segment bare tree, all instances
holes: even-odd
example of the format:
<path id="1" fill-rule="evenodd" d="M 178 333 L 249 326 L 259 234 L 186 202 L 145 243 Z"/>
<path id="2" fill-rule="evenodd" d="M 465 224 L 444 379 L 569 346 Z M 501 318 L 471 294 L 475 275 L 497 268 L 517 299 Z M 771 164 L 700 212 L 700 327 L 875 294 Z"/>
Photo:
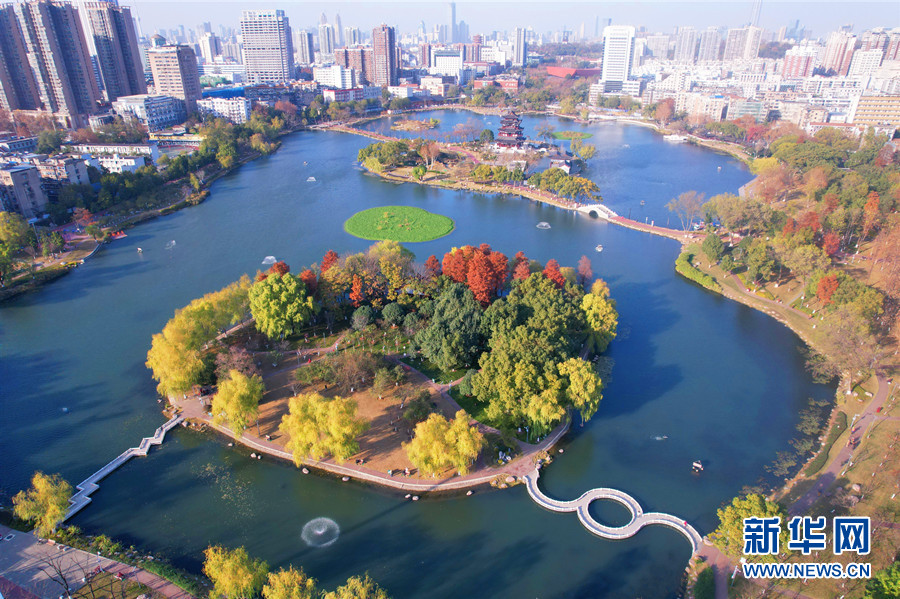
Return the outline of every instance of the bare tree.
<path id="1" fill-rule="evenodd" d="M 680 220 L 684 231 L 687 231 L 691 226 L 694 220 L 698 219 L 702 214 L 702 206 L 704 198 L 704 194 L 693 190 L 679 194 L 677 198 L 672 199 L 666 206 L 669 211 L 676 213 Z"/>

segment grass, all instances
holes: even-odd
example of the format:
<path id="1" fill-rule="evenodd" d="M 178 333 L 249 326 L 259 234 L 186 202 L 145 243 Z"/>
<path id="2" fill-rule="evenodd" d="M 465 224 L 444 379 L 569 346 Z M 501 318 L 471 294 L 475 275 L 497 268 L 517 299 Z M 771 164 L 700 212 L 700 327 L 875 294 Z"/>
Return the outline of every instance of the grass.
<path id="1" fill-rule="evenodd" d="M 486 414 L 487 403 L 476 401 L 475 396 L 466 396 L 459 391 L 458 387 L 453 387 L 450 391 L 451 396 L 471 417 L 480 422 L 493 427 Z"/>
<path id="2" fill-rule="evenodd" d="M 344 229 L 352 235 L 369 240 L 391 240 L 401 242 L 421 242 L 434 240 L 447 235 L 455 229 L 454 221 L 446 216 L 431 213 L 418 207 L 396 206 L 370 208 L 355 214 L 345 222 Z"/>
<path id="3" fill-rule="evenodd" d="M 820 451 L 807 467 L 804 473 L 805 476 L 811 476 L 816 474 L 827 464 L 831 448 L 840 436 L 847 428 L 847 417 L 844 412 L 839 411 L 836 416 L 835 424 L 830 430 L 827 438 L 823 446 Z"/>
<path id="4" fill-rule="evenodd" d="M 84 586 L 72 595 L 73 599 L 92 599 L 110 597 L 125 599 L 134 599 L 141 595 L 148 594 L 152 594 L 152 589 L 138 582 L 127 580 L 120 580 L 110 573 L 102 573 L 91 578 L 88 584 Z"/>
<path id="5" fill-rule="evenodd" d="M 35 527 L 31 523 L 15 517 L 11 510 L 4 508 L 0 508 L 0 525 L 22 532 L 29 532 Z"/>
<path id="6" fill-rule="evenodd" d="M 563 140 L 586 139 L 593 137 L 591 133 L 575 131 L 559 131 L 552 134 L 555 139 Z"/>
<path id="7" fill-rule="evenodd" d="M 457 380 L 466 374 L 464 369 L 447 371 L 441 369 L 430 361 L 424 358 L 404 357 L 399 360 L 421 372 L 427 377 L 440 384 L 445 384 Z"/>
<path id="8" fill-rule="evenodd" d="M 694 584 L 694 599 L 715 599 L 715 579 L 713 569 L 708 566 L 700 571 Z"/>

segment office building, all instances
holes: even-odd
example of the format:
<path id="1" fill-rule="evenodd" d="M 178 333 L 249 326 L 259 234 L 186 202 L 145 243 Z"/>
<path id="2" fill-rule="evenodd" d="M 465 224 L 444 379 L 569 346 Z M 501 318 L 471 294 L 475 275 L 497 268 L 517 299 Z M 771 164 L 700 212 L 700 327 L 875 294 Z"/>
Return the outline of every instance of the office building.
<path id="1" fill-rule="evenodd" d="M 395 38 L 395 29 L 383 24 L 373 29 L 374 84 L 378 86 L 396 85 L 398 81 L 398 71 L 397 48 Z"/>
<path id="2" fill-rule="evenodd" d="M 883 56 L 883 51 L 877 48 L 866 50 L 856 50 L 853 54 L 851 62 L 848 71 L 848 77 L 868 77 L 872 75 L 881 64 Z"/>
<path id="3" fill-rule="evenodd" d="M 447 25 L 447 37 L 446 41 L 450 43 L 455 43 L 458 41 L 458 37 L 456 19 L 456 9 L 455 2 L 450 2 L 448 8 L 449 18 L 449 22 Z"/>
<path id="4" fill-rule="evenodd" d="M 715 61 L 719 59 L 721 44 L 721 36 L 717 28 L 711 27 L 700 33 L 697 60 L 699 62 L 704 62 Z"/>
<path id="5" fill-rule="evenodd" d="M 359 45 L 363 43 L 361 32 L 358 28 L 348 26 L 343 29 L 343 42 L 341 45 L 344 47 L 351 47 Z"/>
<path id="6" fill-rule="evenodd" d="M 78 8 L 88 47 L 100 90 L 107 101 L 112 101 L 121 96 L 143 94 L 147 91 L 138 42 L 130 9 L 126 7 L 119 7 L 114 2 L 88 0 L 81 2 Z"/>
<path id="7" fill-rule="evenodd" d="M 20 25 L 16 17 L 13 5 L 0 6 L 0 108 L 8 111 L 17 110 L 34 110 L 40 107 L 34 74 L 29 66 Z"/>
<path id="8" fill-rule="evenodd" d="M 313 67 L 313 80 L 320 85 L 324 87 L 340 89 L 349 89 L 357 87 L 357 83 L 356 70 L 336 64 L 325 67 Z"/>
<path id="9" fill-rule="evenodd" d="M 215 34 L 208 32 L 201 36 L 199 45 L 200 47 L 201 57 L 204 63 L 213 63 L 217 57 L 221 55 L 221 47 L 219 39 Z"/>
<path id="10" fill-rule="evenodd" d="M 184 123 L 187 117 L 186 107 L 183 99 L 165 95 L 157 95 L 141 94 L 143 95 L 125 96 L 121 97 L 112 103 L 112 109 L 118 115 L 128 120 L 136 120 L 145 126 L 149 132 L 153 132 L 165 129 Z"/>
<path id="11" fill-rule="evenodd" d="M 228 120 L 234 123 L 244 123 L 250 119 L 251 111 L 251 100 L 245 97 L 227 98 L 210 97 L 202 99 L 197 102 L 197 109 L 200 114 Z"/>
<path id="12" fill-rule="evenodd" d="M 169 95 L 184 100 L 187 113 L 193 113 L 196 109 L 196 101 L 201 98 L 201 91 L 198 67 L 195 52 L 187 45 L 171 45 L 152 49 L 148 53 L 152 71 L 156 95 Z"/>
<path id="13" fill-rule="evenodd" d="M 41 109 L 52 113 L 68 127 L 77 128 L 86 126 L 90 115 L 95 113 L 101 97 L 79 17 L 73 5 L 59 2 L 41 1 L 13 5 L 23 39 L 27 62 L 31 66 Z"/>
<path id="14" fill-rule="evenodd" d="M 667 59 L 670 45 L 670 36 L 662 34 L 658 34 L 654 35 L 646 36 L 646 48 L 654 58 Z"/>
<path id="15" fill-rule="evenodd" d="M 621 90 L 622 84 L 630 78 L 633 64 L 635 41 L 635 28 L 630 26 L 609 26 L 604 28 L 603 34 L 604 46 L 603 51 L 601 81 L 604 85 L 604 90 L 608 92 Z"/>
<path id="16" fill-rule="evenodd" d="M 312 33 L 305 31 L 299 31 L 295 33 L 297 60 L 299 64 L 308 66 L 315 62 L 315 56 Z"/>
<path id="17" fill-rule="evenodd" d="M 293 79 L 294 63 L 292 37 L 288 19 L 283 10 L 246 10 L 242 12 L 241 29 L 243 48 L 243 60 L 245 67 L 247 81 L 253 84 L 266 83 L 280 83 Z"/>
<path id="18" fill-rule="evenodd" d="M 48 198 L 42 187 L 40 174 L 36 166 L 23 164 L 8 164 L 0 168 L 0 211 L 6 211 L 18 213 L 26 220 L 39 217 L 45 213 L 49 202 Z"/>
<path id="19" fill-rule="evenodd" d="M 514 58 L 512 62 L 513 66 L 524 67 L 527 62 L 527 49 L 526 30 L 523 28 L 515 28 Z"/>
<path id="20" fill-rule="evenodd" d="M 892 96 L 863 96 L 853 99 L 848 120 L 855 125 L 900 127 L 900 95 Z"/>
<path id="21" fill-rule="evenodd" d="M 697 41 L 698 39 L 696 30 L 692 27 L 680 27 L 676 36 L 674 60 L 681 63 L 693 63 L 695 59 L 697 51 Z"/>

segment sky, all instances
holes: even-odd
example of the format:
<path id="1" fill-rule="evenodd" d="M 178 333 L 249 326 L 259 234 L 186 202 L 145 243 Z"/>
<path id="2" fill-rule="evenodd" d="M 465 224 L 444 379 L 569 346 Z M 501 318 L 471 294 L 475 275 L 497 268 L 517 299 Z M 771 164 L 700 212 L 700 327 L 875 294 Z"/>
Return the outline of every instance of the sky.
<path id="1" fill-rule="evenodd" d="M 511 30 L 516 27 L 530 27 L 540 33 L 564 28 L 577 31 L 584 22 L 586 34 L 592 35 L 596 19 L 612 19 L 613 24 L 644 26 L 650 31 L 671 33 L 676 26 L 690 25 L 700 28 L 711 26 L 737 27 L 749 23 L 753 2 L 724 0 L 707 0 L 692 2 L 665 0 L 618 2 L 555 1 L 525 2 L 518 0 L 492 2 L 456 1 L 457 20 L 465 20 L 472 33 Z M 152 0 L 120 0 L 120 5 L 129 6 L 140 20 L 143 33 L 148 35 L 161 28 L 170 29 L 180 24 L 194 28 L 201 22 L 210 21 L 217 32 L 219 25 L 237 27 L 242 9 L 284 9 L 293 28 L 303 29 L 317 26 L 322 12 L 326 13 L 329 23 L 333 23 L 335 14 L 340 13 L 342 25 L 369 29 L 383 22 L 398 27 L 401 32 L 414 32 L 420 21 L 425 21 L 427 31 L 449 20 L 449 2 L 426 0 L 391 2 L 364 0 L 349 2 L 272 2 L 265 0 L 194 0 L 175 2 Z M 876 1 L 824 0 L 797 2 L 763 0 L 759 25 L 772 31 L 797 20 L 815 36 L 821 37 L 843 25 L 853 23 L 855 33 L 874 27 L 900 27 L 900 3 L 895 0 Z"/>

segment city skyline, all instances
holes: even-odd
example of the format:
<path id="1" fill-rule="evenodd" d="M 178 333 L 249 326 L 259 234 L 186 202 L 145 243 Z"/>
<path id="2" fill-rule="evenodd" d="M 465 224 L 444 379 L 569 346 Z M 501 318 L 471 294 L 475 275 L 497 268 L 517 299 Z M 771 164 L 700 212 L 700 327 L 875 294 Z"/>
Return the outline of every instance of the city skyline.
<path id="1" fill-rule="evenodd" d="M 600 4 L 579 2 L 556 3 L 551 6 L 544 3 L 516 3 L 515 15 L 507 14 L 511 2 L 456 2 L 456 20 L 466 22 L 471 32 L 511 31 L 516 27 L 529 27 L 538 32 L 563 29 L 578 31 L 584 22 L 586 37 L 593 37 L 596 21 L 610 19 L 612 24 L 645 27 L 648 31 L 672 33 L 677 26 L 704 28 L 711 26 L 738 27 L 750 23 L 754 2 L 674 2 L 658 0 L 639 4 L 623 3 Z M 203 21 L 211 21 L 217 26 L 238 27 L 242 9 L 283 9 L 296 30 L 315 28 L 323 11 L 331 22 L 336 15 L 343 12 L 344 25 L 370 30 L 383 22 L 398 28 L 398 35 L 415 31 L 420 21 L 424 21 L 428 29 L 447 22 L 448 1 L 416 2 L 414 11 L 409 9 L 411 2 L 378 3 L 367 1 L 328 3 L 267 2 L 263 0 L 246 0 L 218 3 L 214 15 L 210 11 L 212 2 L 204 0 L 180 3 L 132 0 L 129 4 L 138 18 L 144 35 L 178 25 L 192 27 Z M 859 3 L 827 1 L 828 11 L 813 9 L 822 3 L 763 1 L 759 26 L 771 30 L 786 26 L 797 20 L 816 37 L 826 37 L 828 33 L 850 22 L 856 32 L 875 27 L 900 27 L 895 3 L 874 1 Z M 179 14 L 178 20 L 171 19 L 173 14 Z"/>

